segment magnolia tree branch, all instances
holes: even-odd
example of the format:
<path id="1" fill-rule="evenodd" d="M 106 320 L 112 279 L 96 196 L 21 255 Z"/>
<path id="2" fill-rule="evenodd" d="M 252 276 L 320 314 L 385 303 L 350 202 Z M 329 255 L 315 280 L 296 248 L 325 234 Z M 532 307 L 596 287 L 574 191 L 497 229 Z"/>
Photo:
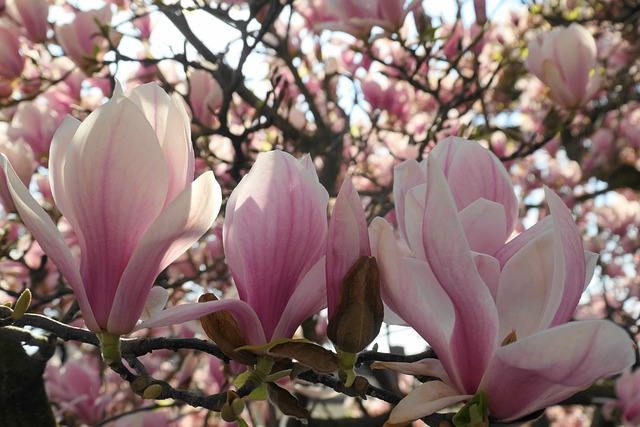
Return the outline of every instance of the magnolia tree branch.
<path id="1" fill-rule="evenodd" d="M 186 403 L 194 407 L 200 407 L 219 412 L 227 399 L 226 392 L 210 395 L 206 395 L 199 391 L 176 389 L 166 382 L 153 378 L 137 358 L 157 350 L 168 350 L 177 351 L 183 349 L 200 351 L 220 359 L 225 362 L 229 362 L 228 357 L 223 354 L 217 345 L 197 338 L 177 338 L 159 337 L 157 338 L 129 338 L 121 340 L 121 359 L 111 364 L 110 368 L 131 385 L 131 390 L 142 397 L 150 399 L 175 399 Z M 0 329 L 0 337 L 23 344 L 37 346 L 39 350 L 33 357 L 41 359 L 45 362 L 54 354 L 56 338 L 66 341 L 75 341 L 99 347 L 100 343 L 96 335 L 88 330 L 68 325 L 39 314 L 26 314 L 14 323 L 10 317 L 3 316 Z M 365 398 L 369 396 L 395 404 L 402 398 L 393 393 L 370 384 L 364 377 L 360 377 L 352 387 L 346 387 L 336 376 L 329 374 L 320 374 L 311 370 L 304 370 L 294 377 L 305 381 L 324 385 L 342 394 Z M 436 356 L 432 350 L 414 355 L 397 355 L 371 351 L 363 352 L 358 359 L 358 364 L 374 361 L 410 362 Z M 248 396 L 258 384 L 248 385 L 238 388 L 237 393 L 240 397 Z M 33 329 L 47 332 L 43 335 L 36 333 Z"/>
<path id="2" fill-rule="evenodd" d="M 243 100 L 256 109 L 260 109 L 267 117 L 273 121 L 274 125 L 288 135 L 294 140 L 300 139 L 300 132 L 274 110 L 265 105 L 262 100 L 241 82 L 234 79 L 235 71 L 207 48 L 205 44 L 193 33 L 179 5 L 168 6 L 166 5 L 158 5 L 159 9 L 176 27 L 185 37 L 186 39 L 206 61 L 216 65 L 217 69 L 213 71 L 215 77 L 223 88 L 233 89 Z M 225 119 L 224 114 L 219 114 L 222 121 Z"/>

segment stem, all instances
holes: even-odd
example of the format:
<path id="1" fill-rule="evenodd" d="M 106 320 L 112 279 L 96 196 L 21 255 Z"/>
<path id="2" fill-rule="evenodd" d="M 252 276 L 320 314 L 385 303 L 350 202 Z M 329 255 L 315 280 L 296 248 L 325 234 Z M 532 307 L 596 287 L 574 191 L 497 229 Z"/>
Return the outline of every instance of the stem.
<path id="1" fill-rule="evenodd" d="M 242 397 L 248 395 L 252 391 L 259 387 L 265 382 L 272 367 L 273 367 L 274 361 L 268 358 L 260 357 L 257 362 L 255 367 L 250 373 L 246 381 L 242 387 L 238 391 L 238 395 Z"/>
<path id="2" fill-rule="evenodd" d="M 357 354 L 355 353 L 344 352 L 339 349 L 335 349 L 339 360 L 339 377 L 343 382 L 346 387 L 351 387 L 355 380 L 356 375 L 355 374 L 354 367 L 357 360 Z"/>
<path id="3" fill-rule="evenodd" d="M 120 343 L 120 335 L 113 335 L 106 332 L 102 332 L 97 334 L 100 341 L 103 360 L 110 366 L 117 363 L 121 360 Z"/>

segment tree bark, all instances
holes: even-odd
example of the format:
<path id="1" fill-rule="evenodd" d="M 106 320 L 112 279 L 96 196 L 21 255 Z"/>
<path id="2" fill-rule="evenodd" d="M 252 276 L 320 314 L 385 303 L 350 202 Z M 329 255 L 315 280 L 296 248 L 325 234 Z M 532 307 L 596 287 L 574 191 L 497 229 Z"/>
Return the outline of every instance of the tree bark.
<path id="1" fill-rule="evenodd" d="M 0 337 L 0 419 L 5 427 L 53 427 L 57 425 L 45 390 L 43 375 L 47 360 L 40 360 L 36 357 L 28 355 L 20 342 L 4 337 Z"/>

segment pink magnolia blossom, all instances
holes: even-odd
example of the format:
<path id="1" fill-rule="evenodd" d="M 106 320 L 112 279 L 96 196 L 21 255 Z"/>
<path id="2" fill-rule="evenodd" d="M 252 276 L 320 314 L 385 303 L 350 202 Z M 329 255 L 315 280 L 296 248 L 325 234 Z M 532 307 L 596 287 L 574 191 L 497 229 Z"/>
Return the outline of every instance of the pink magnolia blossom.
<path id="1" fill-rule="evenodd" d="M 325 301 L 324 253 L 327 232 L 326 209 L 329 195 L 319 183 L 311 158 L 307 156 L 299 160 L 284 152 L 273 151 L 261 154 L 249 173 L 234 190 L 227 204 L 223 232 L 225 254 L 241 300 L 250 306 L 259 319 L 267 341 L 291 337 L 301 322 L 324 307 Z"/>
<path id="2" fill-rule="evenodd" d="M 64 115 L 57 111 L 47 102 L 40 102 L 40 100 L 20 102 L 16 113 L 13 117 L 9 128 L 7 132 L 9 138 L 15 140 L 22 139 L 30 146 L 34 153 L 36 161 L 46 165 L 46 160 L 50 150 L 51 141 L 56 130 L 62 123 L 64 119 Z"/>
<path id="3" fill-rule="evenodd" d="M 632 342 L 624 331 L 611 322 L 597 320 L 568 323 L 595 268 L 595 255 L 584 251 L 578 230 L 569 211 L 558 196 L 546 189 L 550 215 L 506 244 L 517 220 L 517 203 L 506 172 L 494 155 L 474 142 L 452 138 L 439 143 L 422 164 L 406 163 L 396 168 L 395 196 L 398 221 L 406 244 L 396 245 L 391 226 L 377 218 L 371 225 L 372 248 L 381 270 L 385 302 L 432 346 L 439 359 L 411 365 L 392 364 L 388 366 L 405 373 L 435 376 L 443 380 L 426 382 L 410 393 L 392 412 L 389 425 L 401 425 L 471 397 L 481 390 L 488 395 L 490 416 L 497 420 L 512 421 L 558 402 L 587 387 L 599 378 L 620 372 L 634 362 Z"/>
<path id="4" fill-rule="evenodd" d="M 360 198 L 351 181 L 349 175 L 344 181 L 335 203 L 329 224 L 326 254 L 326 276 L 328 317 L 331 318 L 339 300 L 342 280 L 354 263 L 362 256 L 370 256 L 371 252 L 365 214 Z"/>
<path id="5" fill-rule="evenodd" d="M 81 424 L 92 425 L 101 421 L 105 412 L 106 408 L 113 396 L 104 393 L 98 368 L 86 357 L 82 360 L 75 360 L 69 361 L 60 367 L 48 363 L 44 374 L 46 390 L 49 398 L 59 406 L 59 411 L 66 417 L 77 419 Z"/>
<path id="6" fill-rule="evenodd" d="M 212 226 L 221 204 L 221 191 L 211 172 L 202 175 L 193 182 L 194 155 L 191 143 L 188 117 L 181 103 L 171 98 L 156 84 L 148 84 L 136 88 L 126 97 L 118 85 L 112 99 L 92 113 L 81 123 L 69 115 L 53 137 L 49 163 L 51 188 L 56 205 L 69 222 L 77 235 L 81 252 L 81 261 L 78 265 L 60 233 L 44 211 L 35 201 L 4 156 L 3 166 L 16 207 L 26 225 L 72 287 L 79 302 L 85 323 L 90 330 L 118 335 L 131 332 L 141 315 L 153 282 L 159 273 Z"/>
<path id="7" fill-rule="evenodd" d="M 358 37 L 368 38 L 369 34 L 374 26 L 380 27 L 388 33 L 394 33 L 402 27 L 406 15 L 415 8 L 420 6 L 420 1 L 414 1 L 405 8 L 405 0 L 325 0 L 325 8 L 331 18 L 330 22 L 316 23 L 317 27 L 337 31 L 342 31 Z"/>
<path id="8" fill-rule="evenodd" d="M 583 105 L 593 97 L 600 87 L 600 74 L 597 65 L 597 49 L 595 40 L 588 30 L 576 23 L 564 28 L 555 28 L 549 32 L 541 35 L 529 42 L 527 62 L 531 72 L 549 87 L 551 98 L 559 104 L 569 108 L 574 108 Z"/>
<path id="9" fill-rule="evenodd" d="M 20 76 L 25 65 L 25 59 L 22 53 L 21 46 L 19 41 L 17 32 L 6 26 L 0 25 L 0 84 L 2 84 L 2 96 L 9 96 L 13 89 L 12 82 Z"/>
<path id="10" fill-rule="evenodd" d="M 474 0 L 474 10 L 477 24 L 482 25 L 487 21 L 487 9 L 486 0 Z"/>
<path id="11" fill-rule="evenodd" d="M 406 121 L 409 117 L 411 104 L 410 99 L 410 94 L 404 86 L 400 83 L 388 83 L 382 86 L 373 79 L 366 79 L 361 82 L 362 91 L 364 98 L 370 105 L 371 112 L 385 111 L 390 115 L 402 121 Z"/>
<path id="12" fill-rule="evenodd" d="M 138 30 L 140 34 L 140 39 L 144 41 L 148 41 L 150 39 L 152 32 L 155 27 L 157 23 L 157 15 L 151 12 L 147 12 L 142 14 L 137 18 L 133 22 L 133 24 Z"/>
<path id="13" fill-rule="evenodd" d="M 192 70 L 189 76 L 189 100 L 194 117 L 206 126 L 211 126 L 214 122 L 214 112 L 222 105 L 223 99 L 223 94 L 222 89 L 217 81 L 213 77 L 210 72 L 203 70 Z"/>
<path id="14" fill-rule="evenodd" d="M 518 216 L 517 200 L 508 174 L 496 156 L 475 142 L 456 137 L 450 137 L 439 143 L 429 154 L 431 161 L 439 165 L 446 177 L 455 201 L 456 210 L 467 219 L 464 223 L 469 223 L 467 237 L 473 250 L 492 255 L 500 248 L 511 234 L 517 224 Z M 410 160 L 395 167 L 393 189 L 400 232 L 407 244 L 418 258 L 424 259 L 424 250 L 422 240 L 423 217 L 425 206 L 425 196 L 427 188 L 428 163 L 426 159 L 420 163 Z M 487 177 L 491 177 L 490 185 L 488 185 Z"/>
<path id="15" fill-rule="evenodd" d="M 88 73 L 94 69 L 97 61 L 100 61 L 105 52 L 109 49 L 109 44 L 98 25 L 109 25 L 112 17 L 112 11 L 110 5 L 106 4 L 103 8 L 99 9 L 77 12 L 75 18 L 71 23 L 62 25 L 56 28 L 56 38 L 66 55 L 72 59 L 83 70 Z"/>
<path id="16" fill-rule="evenodd" d="M 7 0 L 5 6 L 8 14 L 20 27 L 32 42 L 41 43 L 47 41 L 47 32 L 49 28 L 48 16 L 50 4 L 48 0 Z"/>
<path id="17" fill-rule="evenodd" d="M 447 59 L 452 60 L 457 56 L 465 52 L 466 48 L 463 46 L 462 42 L 465 32 L 461 22 L 456 22 L 446 26 L 442 26 L 442 38 L 446 40 L 442 47 L 442 52 Z"/>
<path id="18" fill-rule="evenodd" d="M 627 426 L 636 426 L 640 424 L 640 370 L 632 371 L 629 370 L 624 372 L 622 376 L 618 378 L 615 384 L 615 389 L 617 400 L 605 403 L 603 410 L 606 414 L 618 410 L 621 421 Z"/>

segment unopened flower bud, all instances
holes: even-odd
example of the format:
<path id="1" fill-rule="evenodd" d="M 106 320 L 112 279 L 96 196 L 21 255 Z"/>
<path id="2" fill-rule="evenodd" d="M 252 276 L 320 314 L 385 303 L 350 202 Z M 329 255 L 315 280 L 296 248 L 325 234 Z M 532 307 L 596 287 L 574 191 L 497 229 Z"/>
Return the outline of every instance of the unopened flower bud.
<path id="1" fill-rule="evenodd" d="M 227 391 L 227 401 L 223 406 L 221 410 L 221 417 L 224 421 L 229 422 L 235 422 L 240 415 L 243 411 L 245 406 L 242 398 L 240 398 L 236 392 L 232 390 Z"/>
<path id="2" fill-rule="evenodd" d="M 347 353 L 357 353 L 365 349 L 378 335 L 383 320 L 384 312 L 380 291 L 380 279 L 377 263 L 374 257 L 363 256 L 349 269 L 342 282 L 340 299 L 327 327 L 327 335 L 337 348 Z"/>
<path id="3" fill-rule="evenodd" d="M 220 414 L 221 418 L 225 421 L 230 423 L 236 421 L 236 417 L 231 407 L 232 406 L 227 403 L 225 403 L 221 409 Z"/>
<path id="4" fill-rule="evenodd" d="M 12 317 L 13 321 L 19 320 L 26 312 L 29 307 L 31 300 L 31 293 L 29 289 L 25 289 L 18 298 L 13 309 Z"/>
<path id="5" fill-rule="evenodd" d="M 244 401 L 241 398 L 237 398 L 231 402 L 231 407 L 233 411 L 233 413 L 237 416 L 239 416 L 243 411 L 245 407 Z"/>
<path id="6" fill-rule="evenodd" d="M 147 399 L 155 399 L 160 396 L 163 390 L 163 387 L 159 384 L 152 384 L 144 390 L 142 398 Z"/>

